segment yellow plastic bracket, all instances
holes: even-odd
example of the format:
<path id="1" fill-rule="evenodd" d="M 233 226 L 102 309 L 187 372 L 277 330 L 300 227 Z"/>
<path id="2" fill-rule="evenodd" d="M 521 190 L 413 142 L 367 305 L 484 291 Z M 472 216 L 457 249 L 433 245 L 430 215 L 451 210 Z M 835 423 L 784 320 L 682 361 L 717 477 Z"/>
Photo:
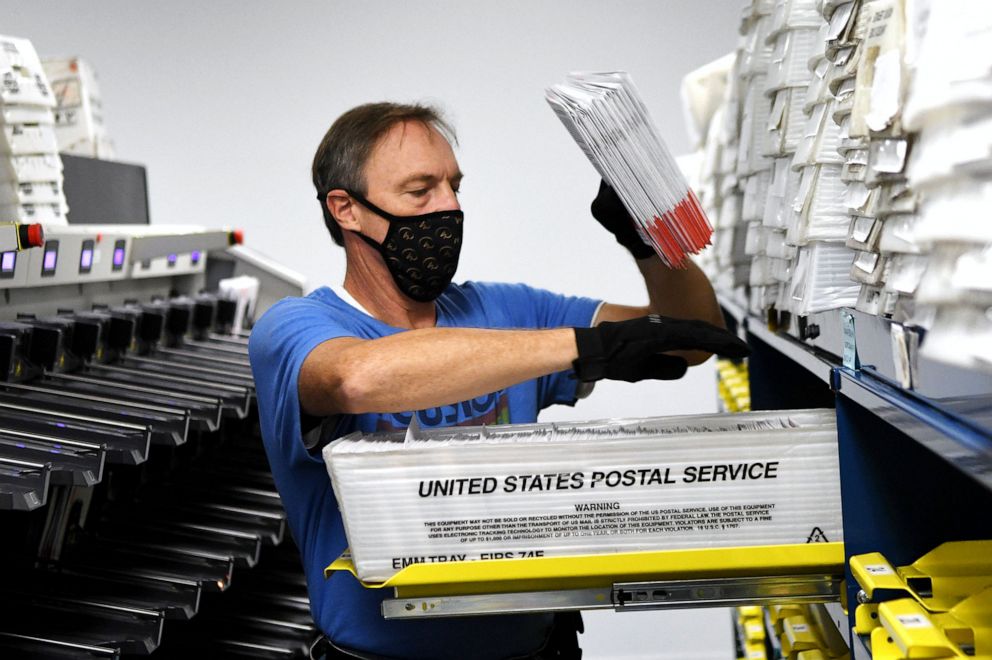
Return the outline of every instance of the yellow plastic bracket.
<path id="1" fill-rule="evenodd" d="M 805 650 L 820 649 L 825 646 L 820 637 L 814 625 L 810 623 L 806 616 L 801 615 L 786 618 L 783 622 L 783 635 L 782 639 L 783 655 Z"/>
<path id="2" fill-rule="evenodd" d="M 767 653 L 763 642 L 759 643 L 745 643 L 744 656 L 747 660 L 767 660 Z"/>
<path id="3" fill-rule="evenodd" d="M 752 605 L 750 606 L 742 606 L 737 608 L 738 613 L 741 620 L 752 618 L 761 619 L 763 615 L 761 606 Z"/>
<path id="4" fill-rule="evenodd" d="M 949 640 L 958 646 L 971 649 L 976 657 L 987 658 L 992 657 L 992 587 L 964 600 L 947 613 L 932 615 L 933 622 L 941 628 Z"/>
<path id="5" fill-rule="evenodd" d="M 760 619 L 749 619 L 742 622 L 741 626 L 743 630 L 746 641 L 751 642 L 764 642 L 766 635 L 764 625 Z"/>
<path id="6" fill-rule="evenodd" d="M 946 658 L 965 657 L 958 647 L 949 640 L 942 630 L 936 626 L 923 606 L 913 599 L 900 599 L 885 602 L 879 605 L 879 618 L 885 631 L 905 658 Z M 872 633 L 873 642 L 878 631 Z"/>
<path id="7" fill-rule="evenodd" d="M 850 557 L 850 567 L 856 580 L 869 599 L 879 601 L 899 597 L 903 597 L 912 595 L 900 576 L 884 556 L 879 553 L 869 553 Z"/>
<path id="8" fill-rule="evenodd" d="M 805 611 L 802 605 L 794 603 L 785 603 L 787 604 L 773 605 L 768 607 L 769 616 L 772 622 L 777 624 L 787 617 L 792 617 L 804 614 Z"/>
<path id="9" fill-rule="evenodd" d="M 946 612 L 966 598 L 992 586 L 992 540 L 945 542 L 910 565 L 898 568 L 898 573 L 915 598 L 931 612 Z"/>
<path id="10" fill-rule="evenodd" d="M 870 634 L 873 630 L 881 625 L 878 616 L 878 604 L 874 603 L 859 605 L 855 611 L 855 631 L 857 634 L 864 635 Z"/>
<path id="11" fill-rule="evenodd" d="M 880 626 L 872 631 L 870 638 L 871 656 L 872 660 L 905 660 L 905 656 L 890 636 L 887 630 Z"/>
<path id="12" fill-rule="evenodd" d="M 814 649 L 810 650 L 802 651 L 796 654 L 796 660 L 830 660 L 830 657 L 822 651 L 818 649 Z"/>

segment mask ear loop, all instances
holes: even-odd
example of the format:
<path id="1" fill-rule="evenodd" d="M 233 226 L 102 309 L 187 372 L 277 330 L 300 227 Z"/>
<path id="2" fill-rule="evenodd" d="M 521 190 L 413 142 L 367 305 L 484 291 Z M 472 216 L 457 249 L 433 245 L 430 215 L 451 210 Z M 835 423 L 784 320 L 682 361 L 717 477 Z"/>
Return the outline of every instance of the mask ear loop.
<path id="1" fill-rule="evenodd" d="M 369 210 L 390 222 L 395 222 L 402 219 L 383 210 L 372 203 L 362 196 L 347 189 L 344 191 Z"/>
<path id="2" fill-rule="evenodd" d="M 396 217 L 384 211 L 370 202 L 362 196 L 345 188 L 345 192 L 359 203 L 364 206 L 369 210 L 386 220 L 390 225 L 383 243 L 388 239 L 389 233 L 392 229 Z M 359 237 L 379 252 L 385 259 L 386 255 L 383 248 L 383 244 L 377 242 L 370 237 L 359 231 L 355 231 Z"/>
<path id="3" fill-rule="evenodd" d="M 388 213 L 379 208 L 360 195 L 348 189 L 342 189 L 350 196 L 371 211 L 391 223 L 395 220 L 395 216 Z M 369 237 L 357 230 L 350 230 L 361 238 L 376 250 L 381 252 L 382 244 L 378 243 Z M 322 194 L 318 193 L 315 197 L 320 201 L 325 201 L 330 190 Z"/>

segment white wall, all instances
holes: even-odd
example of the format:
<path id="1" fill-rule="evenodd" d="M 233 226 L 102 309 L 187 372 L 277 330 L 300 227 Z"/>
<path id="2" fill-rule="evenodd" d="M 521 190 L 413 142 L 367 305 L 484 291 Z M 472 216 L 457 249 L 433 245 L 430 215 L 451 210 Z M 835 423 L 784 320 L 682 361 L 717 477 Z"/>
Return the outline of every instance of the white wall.
<path id="1" fill-rule="evenodd" d="M 121 158 L 148 166 L 152 222 L 243 227 L 247 244 L 303 272 L 313 285 L 341 282 L 344 256 L 328 239 L 308 173 L 313 152 L 335 116 L 358 103 L 377 100 L 427 100 L 441 103 L 458 129 L 467 227 L 459 278 L 522 281 L 554 290 L 638 305 L 646 300 L 634 263 L 590 217 L 587 207 L 597 188 L 597 176 L 543 100 L 543 90 L 570 70 L 625 69 L 632 73 L 674 153 L 688 149 L 678 93 L 682 74 L 734 48 L 739 3 L 726 0 L 562 1 L 273 2 L 105 0 L 97 3 L 4 1 L 2 32 L 30 38 L 42 55 L 79 55 L 92 62 L 100 77 L 108 126 Z M 590 617 L 589 657 L 730 658 L 728 618 L 722 613 L 695 613 L 619 633 L 615 615 Z M 629 385 L 604 383 L 579 408 L 553 411 L 546 419 L 712 411 L 715 398 L 712 368 L 704 365 L 677 383 Z M 624 638 L 611 644 L 609 629 Z M 635 637 L 650 627 L 639 648 Z"/>

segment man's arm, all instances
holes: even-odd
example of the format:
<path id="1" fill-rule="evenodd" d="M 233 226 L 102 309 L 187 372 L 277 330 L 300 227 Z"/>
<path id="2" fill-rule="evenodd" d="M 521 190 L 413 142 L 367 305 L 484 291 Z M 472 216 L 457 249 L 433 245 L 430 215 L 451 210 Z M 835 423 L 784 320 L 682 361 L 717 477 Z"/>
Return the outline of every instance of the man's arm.
<path id="1" fill-rule="evenodd" d="M 721 328 L 726 326 L 711 285 L 708 279 L 692 261 L 687 258 L 684 269 L 669 269 L 656 255 L 653 248 L 645 244 L 635 228 L 635 224 L 617 194 L 605 181 L 601 181 L 599 192 L 591 206 L 592 214 L 635 259 L 646 285 L 650 305 L 643 307 L 604 305 L 597 316 L 596 322 L 624 320 L 653 313 L 672 318 L 702 320 Z M 675 353 L 685 358 L 690 365 L 701 363 L 709 357 L 708 353 L 697 351 L 684 351 Z"/>
<path id="2" fill-rule="evenodd" d="M 570 328 L 539 330 L 504 330 L 431 328 L 408 331 L 373 340 L 339 338 L 326 341 L 316 347 L 305 359 L 299 373 L 299 398 L 304 411 L 315 416 L 424 409 L 481 396 L 518 383 L 569 368 L 578 355 L 574 330 Z"/>
<path id="3" fill-rule="evenodd" d="M 642 380 L 680 378 L 685 372 L 686 360 L 670 354 L 678 350 L 717 352 L 740 358 L 749 353 L 745 343 L 724 330 L 698 320 L 679 320 L 651 315 L 623 321 L 603 323 L 593 328 L 566 327 L 540 330 L 500 330 L 461 328 L 431 328 L 411 330 L 369 341 L 346 336 L 324 341 L 309 353 L 301 366 L 298 381 L 299 399 L 304 411 L 316 417 L 343 413 L 390 412 L 428 408 L 481 396 L 525 381 L 573 367 L 578 381 L 593 381 L 605 378 L 635 382 Z"/>
<path id="4" fill-rule="evenodd" d="M 724 318 L 718 304 L 712 287 L 708 279 L 695 263 L 687 259 L 687 268 L 681 270 L 668 268 L 655 256 L 635 260 L 644 279 L 649 298 L 649 305 L 645 307 L 604 304 L 600 309 L 594 322 L 626 320 L 652 313 L 674 318 L 703 320 L 721 328 L 725 328 Z M 690 365 L 700 364 L 710 357 L 709 353 L 698 351 L 680 351 L 673 353 L 685 358 Z"/>

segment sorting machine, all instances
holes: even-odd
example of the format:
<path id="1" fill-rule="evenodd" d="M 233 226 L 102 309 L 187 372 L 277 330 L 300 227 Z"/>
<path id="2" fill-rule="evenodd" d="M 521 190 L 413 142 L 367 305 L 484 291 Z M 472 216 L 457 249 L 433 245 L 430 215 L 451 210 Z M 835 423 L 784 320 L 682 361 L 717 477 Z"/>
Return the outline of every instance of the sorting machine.
<path id="1" fill-rule="evenodd" d="M 0 540 L 0 658 L 227 657 L 302 658 L 318 633 L 310 615 L 305 583 L 259 438 L 242 305 L 217 292 L 220 279 L 250 271 L 270 297 L 302 292 L 302 281 L 235 243 L 235 232 L 188 227 L 108 226 L 45 227 L 44 247 L 30 248 L 26 240 L 0 244 Z"/>

